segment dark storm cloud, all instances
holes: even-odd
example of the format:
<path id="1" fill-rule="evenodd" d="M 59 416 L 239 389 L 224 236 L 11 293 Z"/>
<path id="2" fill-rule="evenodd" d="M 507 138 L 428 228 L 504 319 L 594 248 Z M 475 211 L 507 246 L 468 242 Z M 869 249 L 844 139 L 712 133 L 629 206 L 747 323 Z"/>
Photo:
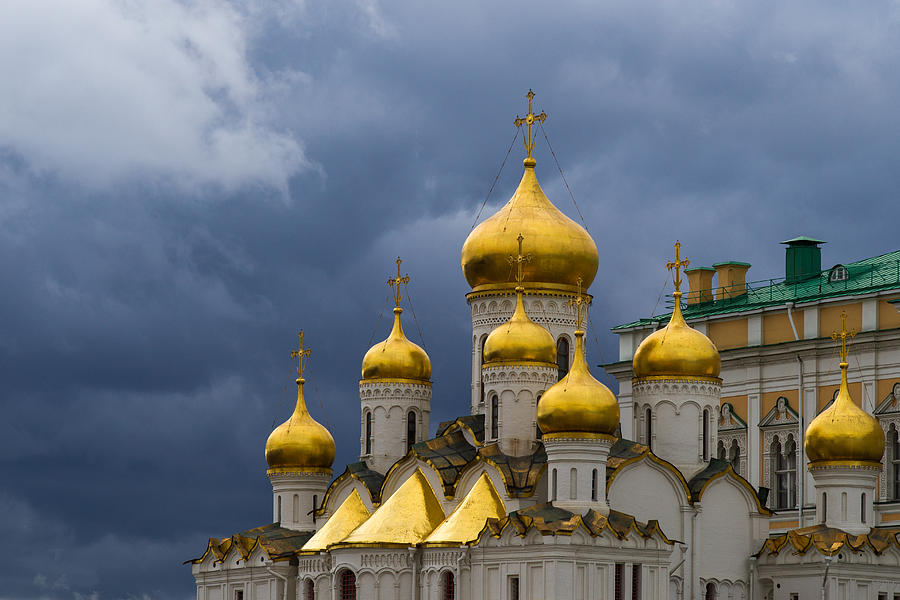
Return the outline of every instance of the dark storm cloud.
<path id="1" fill-rule="evenodd" d="M 696 265 L 732 259 L 751 261 L 750 279 L 777 277 L 784 265 L 779 241 L 801 233 L 826 239 L 824 263 L 844 262 L 896 249 L 897 141 L 896 9 L 887 3 L 848 7 L 835 3 L 580 4 L 551 10 L 541 5 L 314 4 L 104 3 L 60 4 L 54 14 L 24 10 L 0 22 L 0 72 L 11 85 L 0 97 L 0 257 L 4 418 L 0 422 L 0 512 L 7 542 L 0 574 L 8 598 L 191 598 L 192 579 L 181 561 L 202 552 L 207 536 L 221 536 L 269 521 L 270 489 L 264 475 L 263 445 L 272 425 L 286 418 L 296 394 L 288 352 L 302 326 L 313 349 L 307 390 L 310 409 L 335 432 L 338 472 L 359 447 L 357 380 L 362 354 L 389 328 L 386 281 L 397 255 L 404 257 L 415 313 L 404 313 L 406 332 L 418 342 L 420 327 L 434 370 L 433 423 L 467 411 L 471 349 L 458 252 L 510 142 L 529 86 L 550 115 L 546 127 L 602 259 L 594 287 L 592 363 L 616 359 L 617 343 L 607 328 L 654 311 L 675 237 Z M 573 218 L 579 219 L 541 135 L 537 152 L 539 176 L 550 198 Z M 520 176 L 521 145 L 517 143 L 484 215 L 507 200 Z"/>

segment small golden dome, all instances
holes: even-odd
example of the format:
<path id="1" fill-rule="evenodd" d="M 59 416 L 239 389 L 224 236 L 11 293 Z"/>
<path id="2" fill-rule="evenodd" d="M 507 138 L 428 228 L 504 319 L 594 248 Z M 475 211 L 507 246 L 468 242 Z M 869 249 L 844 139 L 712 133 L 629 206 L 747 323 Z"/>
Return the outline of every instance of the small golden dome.
<path id="1" fill-rule="evenodd" d="M 805 450 L 812 466 L 834 462 L 862 462 L 874 465 L 880 464 L 884 451 L 885 440 L 883 431 L 877 420 L 867 412 L 856 405 L 849 394 L 847 379 L 848 362 L 841 362 L 840 366 L 841 370 L 841 383 L 839 392 L 832 405 L 817 416 L 808 426 L 805 436 Z"/>
<path id="2" fill-rule="evenodd" d="M 516 289 L 516 308 L 510 320 L 494 329 L 487 338 L 484 345 L 484 364 L 507 362 L 534 362 L 556 364 L 556 346 L 553 338 L 547 329 L 531 321 L 525 311 L 523 297 L 524 288 L 519 285 Z"/>
<path id="3" fill-rule="evenodd" d="M 298 387 L 297 401 L 294 412 L 289 419 L 274 429 L 268 438 L 265 449 L 266 460 L 269 466 L 268 473 L 303 471 L 321 471 L 330 470 L 335 457 L 335 443 L 331 434 L 325 427 L 312 418 L 306 407 L 303 392 L 304 379 L 300 378 L 296 380 Z"/>
<path id="4" fill-rule="evenodd" d="M 578 277 L 582 276 L 584 288 L 590 287 L 598 268 L 598 253 L 596 245 L 586 230 L 556 208 L 545 195 L 539 184 L 534 171 L 535 161 L 526 157 L 524 174 L 515 193 L 506 205 L 475 228 L 466 239 L 461 252 L 461 265 L 467 281 L 474 290 L 495 286 L 508 287 L 510 267 L 507 257 L 516 253 L 515 242 L 506 232 L 521 232 L 529 241 L 532 259 L 524 268 L 525 278 L 536 285 L 547 284 L 555 286 L 561 285 L 575 287 Z"/>
<path id="5" fill-rule="evenodd" d="M 385 379 L 407 379 L 429 381 L 431 374 L 431 365 L 429 357 L 423 349 L 406 338 L 403 332 L 400 317 L 403 308 L 395 307 L 393 328 L 387 339 L 373 346 L 365 355 L 362 362 L 362 380 Z"/>
<path id="6" fill-rule="evenodd" d="M 592 376 L 584 356 L 584 332 L 578 329 L 575 333 L 576 341 L 574 360 L 570 370 L 565 377 L 544 392 L 537 405 L 537 421 L 542 434 L 569 433 L 585 433 L 611 435 L 615 432 L 620 416 L 617 399 L 611 390 Z"/>
<path id="7" fill-rule="evenodd" d="M 633 358 L 633 373 L 635 378 L 659 376 L 718 378 L 721 367 L 721 361 L 718 351 L 712 341 L 705 335 L 689 326 L 684 320 L 680 306 L 681 291 L 675 291 L 673 295 L 676 304 L 669 322 L 665 327 L 654 332 L 642 341 Z"/>

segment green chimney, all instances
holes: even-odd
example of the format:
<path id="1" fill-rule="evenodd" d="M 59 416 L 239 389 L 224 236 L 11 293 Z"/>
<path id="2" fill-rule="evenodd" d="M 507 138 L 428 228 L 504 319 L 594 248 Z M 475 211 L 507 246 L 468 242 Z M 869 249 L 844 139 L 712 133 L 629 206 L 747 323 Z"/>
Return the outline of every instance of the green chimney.
<path id="1" fill-rule="evenodd" d="M 786 283 L 791 284 L 803 281 L 817 275 L 821 272 L 821 249 L 819 245 L 827 242 L 804 236 L 800 236 L 780 243 L 787 245 L 786 252 L 786 263 L 785 271 Z"/>

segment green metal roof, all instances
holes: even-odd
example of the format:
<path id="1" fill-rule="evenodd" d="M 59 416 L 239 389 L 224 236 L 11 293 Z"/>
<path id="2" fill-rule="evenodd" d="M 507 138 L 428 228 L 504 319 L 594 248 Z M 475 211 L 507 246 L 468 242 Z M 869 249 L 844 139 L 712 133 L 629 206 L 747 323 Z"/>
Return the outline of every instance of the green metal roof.
<path id="1" fill-rule="evenodd" d="M 735 313 L 784 304 L 788 302 L 803 303 L 834 297 L 860 295 L 882 290 L 900 288 L 900 250 L 856 262 L 843 264 L 848 273 L 848 278 L 840 281 L 829 281 L 831 267 L 805 280 L 789 284 L 783 279 L 773 279 L 746 283 L 747 293 L 737 297 L 685 305 L 683 311 L 684 317 L 688 320 L 729 313 Z M 612 331 L 645 326 L 668 320 L 671 312 L 612 327 Z M 684 295 L 684 301 L 700 292 L 695 290 Z"/>
<path id="2" fill-rule="evenodd" d="M 728 260 L 730 261 L 725 261 L 714 263 L 713 266 L 714 267 L 729 265 L 733 265 L 750 267 L 752 265 L 749 263 L 740 261 Z"/>

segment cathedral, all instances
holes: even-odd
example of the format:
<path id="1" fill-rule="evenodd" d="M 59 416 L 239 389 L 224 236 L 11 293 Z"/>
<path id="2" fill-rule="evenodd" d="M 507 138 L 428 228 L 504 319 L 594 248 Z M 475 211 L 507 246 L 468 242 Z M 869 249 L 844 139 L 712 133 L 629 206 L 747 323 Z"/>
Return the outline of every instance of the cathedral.
<path id="1" fill-rule="evenodd" d="M 604 367 L 619 381 L 619 396 L 593 376 L 585 354 L 585 320 L 599 263 L 597 246 L 586 230 L 552 205 L 537 180 L 533 130 L 547 115 L 534 113 L 529 92 L 529 111 L 516 125 L 526 130 L 522 180 L 509 202 L 470 232 L 461 249 L 461 270 L 471 289 L 466 296 L 472 319 L 471 406 L 455 420 L 440 423 L 430 438 L 431 364 L 427 353 L 404 335 L 401 263 L 391 279 L 395 304 L 391 334 L 364 353 L 360 370 L 360 458 L 334 477 L 335 443 L 329 431 L 312 417 L 304 401 L 304 362 L 309 353 L 299 338 L 296 406 L 290 418 L 272 431 L 264 447 L 273 494 L 272 523 L 223 538 L 214 537 L 190 564 L 200 600 L 739 600 L 900 600 L 900 501 L 890 489 L 900 474 L 900 452 L 895 421 L 872 414 L 900 415 L 891 381 L 900 384 L 900 326 L 894 301 L 900 297 L 900 255 L 896 278 L 851 290 L 845 283 L 829 296 L 808 282 L 832 276 L 809 262 L 822 242 L 806 237 L 787 246 L 795 272 L 777 285 L 794 286 L 790 301 L 753 300 L 759 289 L 743 280 L 746 262 L 690 269 L 678 243 L 668 265 L 675 288 L 671 311 L 614 328 L 620 340 L 620 359 Z M 849 380 L 856 345 L 873 361 L 870 395 L 864 367 L 863 382 Z M 766 344 L 765 333 L 784 336 L 781 313 L 794 329 L 794 336 Z M 861 400 L 887 389 L 891 392 L 875 406 Z M 826 332 L 834 308 L 839 308 L 840 326 Z M 838 368 L 828 369 L 827 352 L 840 356 Z M 834 395 L 817 407 L 819 386 Z M 803 334 L 792 319 L 809 313 Z M 682 300 L 682 273 L 691 287 Z M 862 270 L 842 267 L 849 280 Z"/>

